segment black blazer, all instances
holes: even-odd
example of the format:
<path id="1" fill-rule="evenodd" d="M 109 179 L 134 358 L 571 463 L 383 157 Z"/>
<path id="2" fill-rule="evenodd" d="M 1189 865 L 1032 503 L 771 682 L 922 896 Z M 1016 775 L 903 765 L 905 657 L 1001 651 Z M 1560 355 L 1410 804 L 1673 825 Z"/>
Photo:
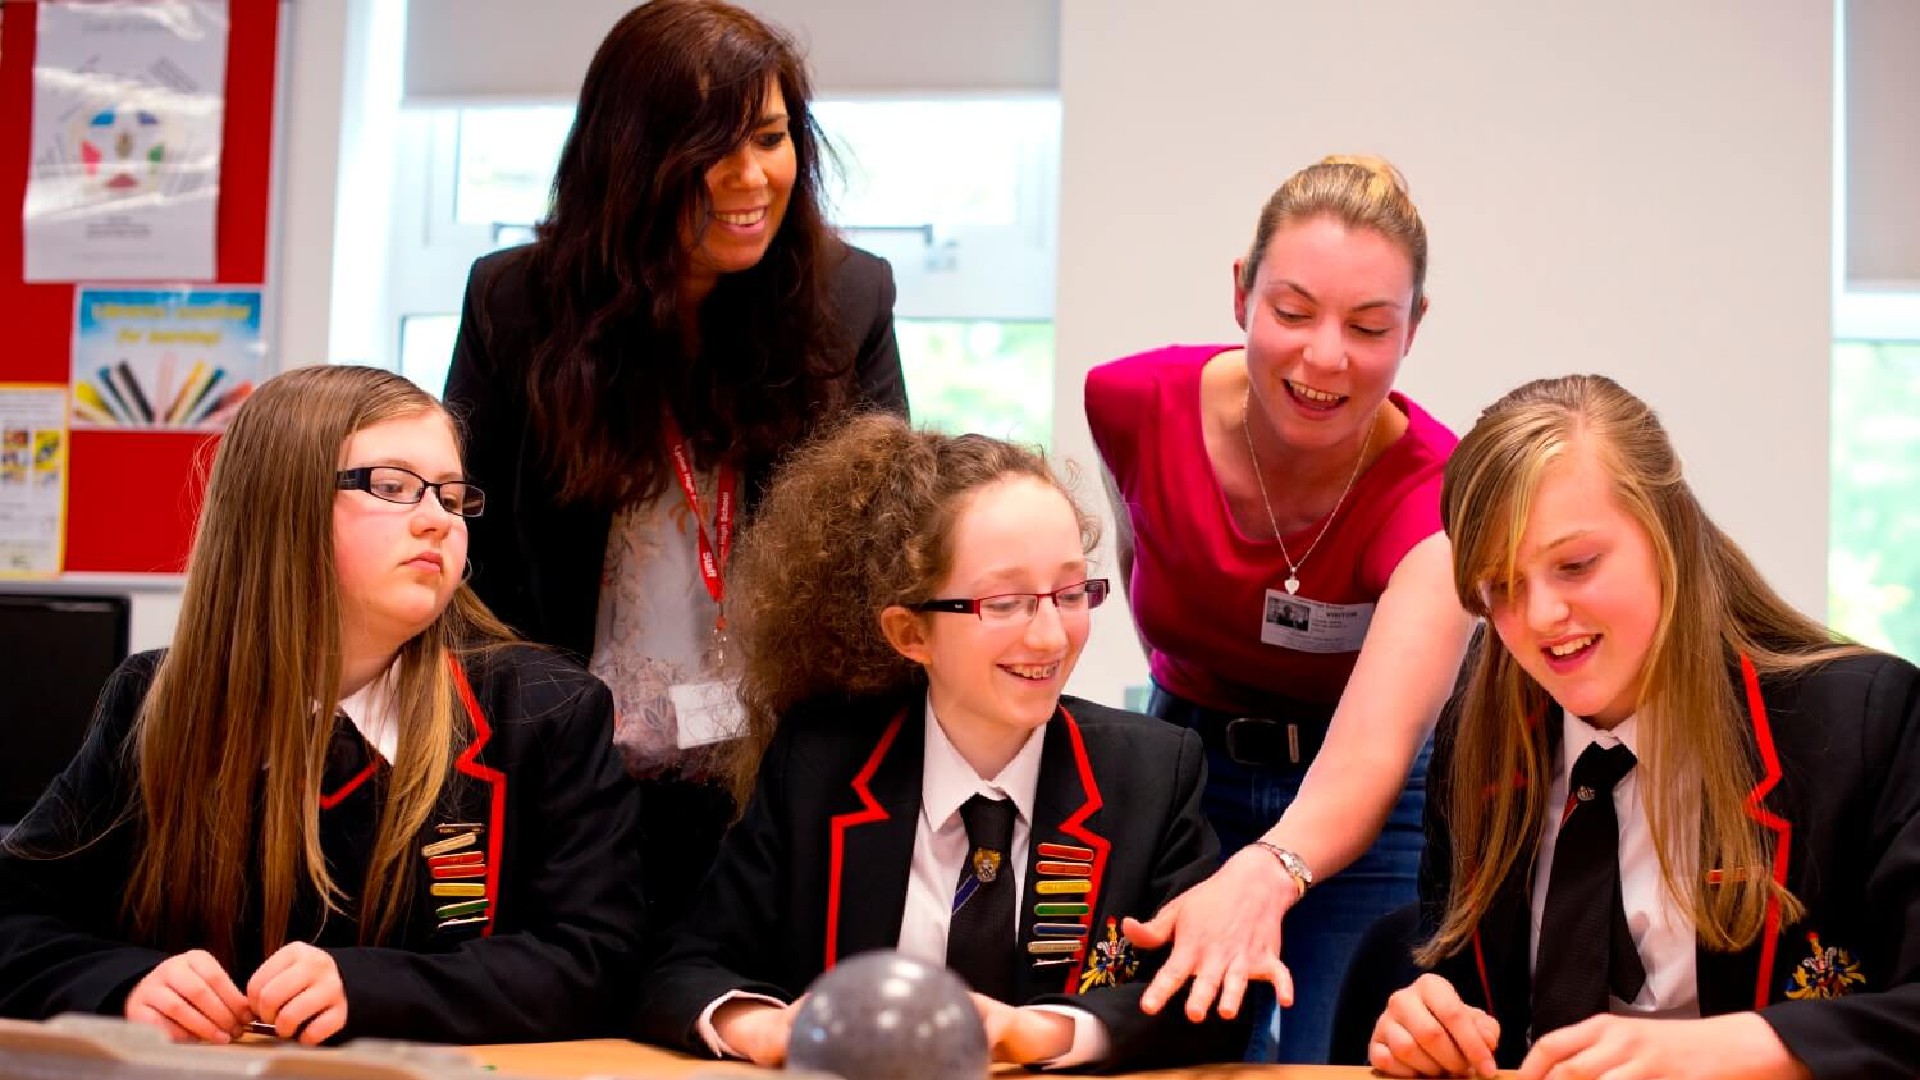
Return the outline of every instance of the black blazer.
<path id="1" fill-rule="evenodd" d="M 599 681 L 548 651 L 516 646 L 468 660 L 455 681 L 473 724 L 474 738 L 457 759 L 443 807 L 421 831 L 421 847 L 445 839 L 439 824 L 478 823 L 486 827 L 466 850 L 484 852 L 486 910 L 450 916 L 435 912 L 451 900 L 433 896 L 425 858 L 414 866 L 415 898 L 383 948 L 359 945 L 358 905 L 388 770 L 345 720 L 338 726 L 322 795 L 321 842 L 336 880 L 349 895 L 344 911 L 325 916 L 315 895 L 298 898 L 288 934 L 326 949 L 337 962 L 348 1002 L 348 1022 L 336 1040 L 371 1036 L 457 1043 L 560 1039 L 607 1033 L 609 1006 L 631 988 L 643 914 L 636 840 L 639 796 L 611 750 L 611 697 Z M 134 655 L 112 675 L 83 748 L 0 850 L 0 1015 L 35 1020 L 68 1011 L 119 1014 L 132 987 L 169 954 L 129 929 L 119 903 L 140 842 L 136 764 L 127 739 L 162 654 Z M 262 960 L 258 911 L 246 908 L 229 973 L 242 988 Z"/>
<path id="2" fill-rule="evenodd" d="M 905 902 L 922 788 L 925 701 L 871 700 L 808 710 L 783 722 L 763 762 L 754 797 L 723 845 L 680 938 L 642 990 L 638 1037 L 705 1055 L 696 1022 L 707 1005 L 729 991 L 741 989 L 792 1001 L 824 970 L 854 953 L 896 946 Z M 1239 1058 L 1246 1039 L 1245 1025 L 1213 1019 L 1195 1026 L 1176 1007 L 1148 1017 L 1138 1000 L 1164 957 L 1123 955 L 1138 960 L 1138 968 L 1116 985 L 1082 987 L 1093 965 L 1106 958 L 1096 946 L 1117 939 L 1121 916 L 1149 917 L 1166 901 L 1209 875 L 1217 866 L 1218 842 L 1200 810 L 1205 754 L 1197 734 L 1165 723 L 1066 697 L 1045 732 L 1018 935 L 1022 958 L 1014 1003 L 1069 1002 L 1101 1018 L 1111 1037 L 1111 1054 L 1092 1068 L 1117 1069 Z M 1039 966 L 1023 950 L 1033 935 L 1039 845 L 1050 841 L 1095 850 L 1088 951 L 1079 963 Z"/>
<path id="3" fill-rule="evenodd" d="M 591 655 L 612 510 L 557 506 L 540 448 L 530 445 L 526 374 L 540 330 L 527 278 L 530 247 L 520 247 L 482 256 L 472 269 L 443 400 L 467 428 L 466 466 L 471 477 L 488 493 L 487 514 L 469 522 L 469 557 L 473 567 L 472 588 L 495 614 L 528 640 L 565 649 L 584 662 Z M 833 270 L 832 290 L 840 324 L 855 346 L 855 404 L 907 414 L 906 394 L 893 327 L 894 282 L 887 262 L 862 250 L 843 245 L 844 256 Z M 746 477 L 745 492 L 750 505 L 768 477 L 764 468 Z"/>
<path id="4" fill-rule="evenodd" d="M 1774 869 L 1808 911 L 1800 922 L 1780 926 L 1777 910 L 1757 944 L 1734 954 L 1697 950 L 1699 1006 L 1703 1016 L 1756 1009 L 1817 1078 L 1908 1080 L 1920 1074 L 1920 671 L 1902 658 L 1873 654 L 1836 660 L 1799 679 L 1754 679 L 1750 668 L 1734 676 L 1752 724 L 1752 747 L 1763 778 L 1753 791 L 1752 813 L 1784 853 Z M 1438 965 L 1468 1003 L 1489 1010 L 1502 1024 L 1497 1061 L 1515 1068 L 1528 1050 L 1531 1013 L 1530 902 L 1533 857 L 1520 858 L 1469 947 Z M 1452 840 L 1444 820 L 1452 724 L 1444 719 L 1436 739 L 1420 890 L 1425 930 L 1431 933 L 1447 894 Z M 1545 722 L 1560 724 L 1557 710 Z"/>

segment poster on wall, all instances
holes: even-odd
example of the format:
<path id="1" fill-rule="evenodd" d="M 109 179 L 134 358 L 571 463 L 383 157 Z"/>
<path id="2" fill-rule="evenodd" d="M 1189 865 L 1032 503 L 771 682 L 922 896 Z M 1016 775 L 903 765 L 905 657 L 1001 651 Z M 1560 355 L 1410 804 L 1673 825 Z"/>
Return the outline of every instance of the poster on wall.
<path id="1" fill-rule="evenodd" d="M 0 384 L 0 578 L 54 576 L 61 568 L 65 513 L 67 461 L 66 388 L 58 385 Z"/>
<path id="2" fill-rule="evenodd" d="M 130 280 L 211 280 L 215 274 L 216 219 L 228 36 L 227 0 L 42 0 L 38 6 L 29 174 L 23 208 L 25 281 Z"/>
<path id="3" fill-rule="evenodd" d="M 83 286 L 77 290 L 71 378 L 71 422 L 74 429 L 106 428 L 193 431 L 220 431 L 262 377 L 266 359 L 261 324 L 262 292 L 259 287 L 231 286 L 137 290 Z"/>

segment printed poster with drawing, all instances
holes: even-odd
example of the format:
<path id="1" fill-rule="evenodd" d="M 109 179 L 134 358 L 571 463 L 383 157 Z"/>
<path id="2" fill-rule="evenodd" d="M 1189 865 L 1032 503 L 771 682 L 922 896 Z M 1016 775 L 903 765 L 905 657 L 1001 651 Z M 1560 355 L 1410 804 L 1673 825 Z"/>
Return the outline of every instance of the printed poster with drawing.
<path id="1" fill-rule="evenodd" d="M 215 274 L 216 220 L 228 37 L 228 0 L 42 0 L 38 5 L 29 175 L 22 213 L 25 281 L 132 280 L 211 280 Z"/>
<path id="2" fill-rule="evenodd" d="M 58 385 L 0 384 L 0 577 L 49 577 L 60 572 L 63 554 L 67 462 L 66 389 Z"/>
<path id="3" fill-rule="evenodd" d="M 138 290 L 85 287 L 77 289 L 70 400 L 72 428 L 219 431 L 261 378 L 266 358 L 261 329 L 262 300 L 260 287 L 227 287 Z"/>

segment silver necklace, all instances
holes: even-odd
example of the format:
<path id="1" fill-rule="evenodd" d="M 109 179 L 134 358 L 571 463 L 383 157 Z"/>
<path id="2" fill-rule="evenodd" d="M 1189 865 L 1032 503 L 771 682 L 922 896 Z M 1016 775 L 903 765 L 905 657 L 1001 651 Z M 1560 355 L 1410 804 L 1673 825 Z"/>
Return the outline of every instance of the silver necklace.
<path id="1" fill-rule="evenodd" d="M 1371 421 L 1354 471 L 1319 532 L 1298 562 L 1292 559 L 1286 548 L 1273 511 L 1252 439 L 1248 420 L 1251 410 L 1251 388 L 1249 384 L 1245 399 L 1241 426 L 1246 442 L 1256 482 L 1269 523 L 1289 571 L 1283 585 L 1289 595 L 1297 595 L 1300 585 L 1298 570 L 1308 559 L 1329 530 L 1334 518 L 1357 479 L 1369 449 L 1375 424 Z"/>

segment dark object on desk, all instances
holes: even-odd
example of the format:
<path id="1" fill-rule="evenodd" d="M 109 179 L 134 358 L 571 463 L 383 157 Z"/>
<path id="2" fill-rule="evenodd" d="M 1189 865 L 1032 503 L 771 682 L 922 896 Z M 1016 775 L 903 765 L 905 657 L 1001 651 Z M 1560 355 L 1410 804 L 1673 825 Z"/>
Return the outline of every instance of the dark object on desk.
<path id="1" fill-rule="evenodd" d="M 78 750 L 92 717 L 99 694 L 109 675 L 128 654 L 130 603 L 124 595 L 46 595 L 19 593 L 0 595 L 0 747 L 0 823 L 17 822 Z"/>
<path id="2" fill-rule="evenodd" d="M 955 1078 L 986 1077 L 991 1062 L 984 1027 L 964 984 L 949 971 L 889 950 L 868 952 L 841 963 L 815 980 L 795 1017 L 788 1045 L 788 1064 L 794 1069 L 814 1069 L 850 1080 L 915 1080 L 926 1077 Z"/>

